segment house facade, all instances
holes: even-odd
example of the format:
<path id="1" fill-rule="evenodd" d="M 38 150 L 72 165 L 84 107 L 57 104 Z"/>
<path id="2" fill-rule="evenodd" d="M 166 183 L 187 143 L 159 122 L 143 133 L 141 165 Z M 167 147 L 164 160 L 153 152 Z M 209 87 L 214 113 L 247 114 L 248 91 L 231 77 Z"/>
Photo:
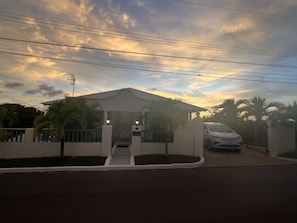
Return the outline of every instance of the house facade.
<path id="1" fill-rule="evenodd" d="M 110 123 L 113 127 L 113 142 L 118 143 L 125 143 L 129 144 L 131 140 L 132 132 L 132 127 L 138 120 L 138 124 L 144 129 L 146 128 L 146 124 L 145 115 L 149 111 L 147 107 L 148 103 L 152 101 L 167 100 L 171 99 L 153 94 L 135 89 L 131 88 L 124 88 L 122 89 L 80 96 L 78 97 L 84 98 L 88 101 L 93 103 L 98 104 L 103 112 L 103 116 L 104 123 Z M 202 111 L 206 111 L 203 108 L 189 104 L 181 102 L 181 106 L 187 111 L 188 121 L 190 121 L 194 115 Z M 45 102 L 44 104 L 48 105 L 54 103 L 55 101 Z"/>
<path id="2" fill-rule="evenodd" d="M 122 124 L 127 124 L 134 125 L 136 120 L 140 120 L 140 124 L 145 125 L 144 114 L 148 111 L 147 107 L 148 103 L 152 101 L 165 100 L 170 100 L 167 98 L 146 92 L 131 88 L 123 88 L 123 89 L 81 96 L 91 102 L 98 103 L 104 112 L 104 121 L 110 120 L 113 125 Z M 189 121 L 191 120 L 191 115 L 196 112 L 205 111 L 203 108 L 189 104 L 181 102 L 182 106 L 188 111 Z"/>

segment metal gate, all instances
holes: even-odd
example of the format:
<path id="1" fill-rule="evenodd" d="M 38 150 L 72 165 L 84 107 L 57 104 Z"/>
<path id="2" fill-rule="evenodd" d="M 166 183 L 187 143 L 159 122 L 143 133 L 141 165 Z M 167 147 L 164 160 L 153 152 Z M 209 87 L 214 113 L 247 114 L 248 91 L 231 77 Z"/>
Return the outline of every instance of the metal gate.
<path id="1" fill-rule="evenodd" d="M 117 124 L 113 125 L 113 133 L 112 140 L 114 146 L 115 144 L 118 148 L 120 146 L 127 147 L 125 146 L 130 146 L 132 138 L 132 125 L 128 124 Z"/>
<path id="2" fill-rule="evenodd" d="M 268 152 L 267 149 L 267 127 L 255 127 L 249 126 L 251 127 L 247 127 L 246 130 L 245 134 L 243 136 L 244 142 L 247 146 L 249 145 L 256 146 L 260 148 L 263 148 L 263 152 Z"/>

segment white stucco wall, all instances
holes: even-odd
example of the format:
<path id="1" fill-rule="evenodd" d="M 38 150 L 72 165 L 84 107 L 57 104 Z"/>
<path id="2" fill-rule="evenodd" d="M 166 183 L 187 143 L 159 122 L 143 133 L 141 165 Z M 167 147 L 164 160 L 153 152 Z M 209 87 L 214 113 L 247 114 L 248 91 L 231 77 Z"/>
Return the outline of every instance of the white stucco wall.
<path id="1" fill-rule="evenodd" d="M 33 129 L 26 129 L 24 141 L 20 142 L 0 142 L 0 158 L 14 158 L 37 157 L 60 156 L 60 142 L 33 142 Z M 169 143 L 168 148 L 169 154 L 176 154 L 194 156 L 203 156 L 203 124 L 201 118 L 195 118 L 185 126 L 176 130 L 174 137 L 174 143 Z M 111 154 L 112 140 L 112 125 L 105 125 L 102 129 L 102 142 L 91 142 L 87 143 L 77 142 L 65 142 L 64 152 L 65 156 L 108 156 Z M 133 136 L 132 141 L 131 150 L 133 155 L 162 154 L 165 152 L 165 143 L 141 143 L 141 136 Z"/>
<path id="2" fill-rule="evenodd" d="M 101 156 L 102 152 L 101 149 L 102 143 L 94 142 L 83 143 L 77 142 L 67 142 L 65 143 L 64 152 L 65 156 Z"/>
<path id="3" fill-rule="evenodd" d="M 201 118 L 197 117 L 183 127 L 179 128 L 175 131 L 174 138 L 174 143 L 168 143 L 168 150 L 169 154 L 175 154 L 192 156 L 199 157 L 203 156 L 203 122 Z M 137 146 L 133 145 L 133 139 L 132 144 L 134 155 L 160 154 L 165 153 L 165 147 L 164 143 L 142 143 Z"/>
<path id="4" fill-rule="evenodd" d="M 279 154 L 294 150 L 296 149 L 295 140 L 295 126 L 289 127 L 278 124 L 275 126 L 272 125 L 271 122 L 268 122 L 267 143 L 268 149 L 270 154 L 273 155 L 279 155 Z"/>
<path id="5" fill-rule="evenodd" d="M 109 157 L 107 156 L 111 155 L 112 141 L 112 125 L 104 125 L 102 128 L 102 135 L 101 152 L 101 156 Z"/>
<path id="6" fill-rule="evenodd" d="M 164 154 L 165 152 L 165 143 L 142 143 L 140 146 L 140 153 L 139 155 L 158 154 Z M 169 143 L 169 154 L 171 150 L 170 149 L 170 144 L 172 143 Z"/>
<path id="7" fill-rule="evenodd" d="M 39 157 L 43 157 L 60 156 L 60 142 L 33 142 L 33 129 L 26 129 L 24 141 L 20 142 L 0 142 L 0 158 L 8 159 L 9 158 L 22 158 Z M 64 152 L 65 156 L 102 156 L 101 142 L 81 143 L 77 143 L 65 142 L 64 146 Z"/>
<path id="8" fill-rule="evenodd" d="M 13 143 L 1 142 L 0 145 L 0 158 L 8 159 L 11 158 L 25 158 L 38 157 L 42 157 L 59 156 L 60 152 L 59 147 L 60 143 L 28 143 L 24 142 L 20 143 Z"/>

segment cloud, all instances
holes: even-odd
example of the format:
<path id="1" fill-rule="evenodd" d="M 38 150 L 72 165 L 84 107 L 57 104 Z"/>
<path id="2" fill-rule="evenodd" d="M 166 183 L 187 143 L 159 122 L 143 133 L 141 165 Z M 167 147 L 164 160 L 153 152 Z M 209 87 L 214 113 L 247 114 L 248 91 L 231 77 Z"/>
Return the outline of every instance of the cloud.
<path id="1" fill-rule="evenodd" d="M 24 86 L 24 84 L 20 82 L 8 82 L 10 83 L 6 83 L 4 86 L 8 88 L 13 88 L 17 87 Z"/>
<path id="2" fill-rule="evenodd" d="M 37 57 L 25 57 L 1 54 L 0 83 L 8 91 L 17 98 L 24 97 L 23 101 L 35 103 L 47 96 L 66 94 L 73 87 L 67 82 L 68 74 L 73 72 L 76 76 L 75 95 L 92 93 L 126 87 L 146 89 L 161 95 L 179 99 L 200 106 L 216 105 L 229 98 L 247 98 L 260 95 L 268 100 L 292 101 L 296 100 L 296 85 L 284 85 L 263 82 L 262 80 L 272 80 L 289 81 L 285 75 L 291 75 L 292 82 L 296 82 L 295 70 L 274 67 L 252 66 L 245 64 L 214 62 L 217 60 L 247 62 L 263 64 L 279 64 L 295 66 L 296 60 L 295 52 L 297 48 L 296 35 L 296 20 L 277 16 L 268 16 L 252 13 L 256 12 L 295 17 L 297 9 L 296 0 L 275 1 L 259 0 L 255 2 L 230 0 L 210 3 L 219 8 L 205 7 L 197 5 L 171 1 L 156 1 L 134 0 L 127 1 L 113 0 L 74 0 L 30 1 L 17 0 L 2 2 L 3 10 L 24 16 L 22 22 L 3 21 L 0 25 L 0 30 L 11 38 L 35 40 L 77 46 L 76 48 L 7 41 L 3 41 L 2 48 L 8 52 L 17 52 L 35 55 Z M 83 49 L 82 47 L 100 48 L 123 51 L 138 52 L 145 54 L 174 55 L 176 59 L 172 58 L 100 51 Z M 46 59 L 48 57 L 66 58 L 70 60 L 85 61 L 88 63 L 75 63 L 69 61 Z M 256 82 L 234 80 L 240 78 L 260 80 Z M 25 95 L 23 88 L 13 82 L 29 86 Z M 223 8 L 243 9 L 252 12 L 248 13 Z M 199 60 L 186 60 L 177 57 L 197 58 Z M 129 69 L 122 69 L 117 66 L 127 67 Z M 187 74 L 196 74 L 201 76 L 191 76 Z"/>
<path id="3" fill-rule="evenodd" d="M 63 94 L 63 91 L 61 90 L 56 90 L 54 87 L 46 85 L 47 84 L 42 84 L 38 86 L 38 88 L 30 90 L 27 90 L 25 93 L 33 95 L 34 94 L 42 94 L 44 96 L 52 97 Z"/>
<path id="4" fill-rule="evenodd" d="M 51 1 L 43 0 L 42 2 L 42 6 L 46 8 L 49 11 L 54 13 L 58 16 L 64 16 L 64 19 L 69 19 L 69 15 L 71 15 L 71 19 L 74 20 L 78 21 L 82 23 L 87 23 L 89 18 L 89 16 L 96 6 L 95 4 L 90 3 L 90 1 L 86 0 L 81 0 L 77 2 L 75 1 L 67 0 L 59 1 L 55 0 Z"/>
<path id="5" fill-rule="evenodd" d="M 136 3 L 137 6 L 140 7 L 144 8 L 146 10 L 150 13 L 152 14 L 156 13 L 155 9 L 151 6 L 149 2 L 146 2 L 142 0 L 137 0 Z"/>

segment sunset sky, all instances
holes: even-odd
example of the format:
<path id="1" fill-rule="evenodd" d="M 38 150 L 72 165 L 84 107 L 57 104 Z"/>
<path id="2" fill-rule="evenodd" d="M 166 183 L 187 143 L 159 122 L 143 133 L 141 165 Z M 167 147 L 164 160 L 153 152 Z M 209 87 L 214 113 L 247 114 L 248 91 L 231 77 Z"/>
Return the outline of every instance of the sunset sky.
<path id="1" fill-rule="evenodd" d="M 42 108 L 41 102 L 72 96 L 73 78 L 75 78 L 74 96 L 76 96 L 130 87 L 193 104 L 205 108 L 222 103 L 226 99 L 242 99 L 260 96 L 271 102 L 275 101 L 290 103 L 297 100 L 297 0 L 113 0 L 0 0 L 0 103 L 15 103 Z"/>

